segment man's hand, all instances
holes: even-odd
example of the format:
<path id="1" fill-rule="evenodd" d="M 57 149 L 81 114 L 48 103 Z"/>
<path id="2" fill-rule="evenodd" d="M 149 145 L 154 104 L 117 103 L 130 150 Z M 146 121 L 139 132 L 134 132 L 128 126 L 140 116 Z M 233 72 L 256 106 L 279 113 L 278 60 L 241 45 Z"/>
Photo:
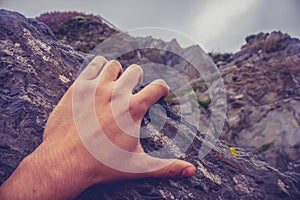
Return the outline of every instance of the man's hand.
<path id="1" fill-rule="evenodd" d="M 35 151 L 24 159 L 16 170 L 0 189 L 0 199 L 60 199 L 73 198 L 88 187 L 94 184 L 126 179 L 132 179 L 146 177 L 177 177 L 190 176 L 195 173 L 195 167 L 191 164 L 182 160 L 154 158 L 145 153 L 140 144 L 139 135 L 142 118 L 150 107 L 159 99 L 168 94 L 168 87 L 163 80 L 156 80 L 137 93 L 133 95 L 132 90 L 142 77 L 142 69 L 136 65 L 132 65 L 123 72 L 120 63 L 116 61 L 109 61 L 98 55 L 86 68 L 68 90 L 50 115 L 45 128 L 43 142 Z"/>

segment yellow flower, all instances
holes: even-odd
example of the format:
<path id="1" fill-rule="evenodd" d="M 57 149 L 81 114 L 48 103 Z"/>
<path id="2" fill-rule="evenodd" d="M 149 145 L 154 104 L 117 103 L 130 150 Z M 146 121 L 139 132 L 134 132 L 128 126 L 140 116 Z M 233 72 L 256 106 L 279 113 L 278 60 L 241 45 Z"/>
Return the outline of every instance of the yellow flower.
<path id="1" fill-rule="evenodd" d="M 234 156 L 238 156 L 241 154 L 233 147 L 228 148 L 230 149 L 230 153 Z"/>

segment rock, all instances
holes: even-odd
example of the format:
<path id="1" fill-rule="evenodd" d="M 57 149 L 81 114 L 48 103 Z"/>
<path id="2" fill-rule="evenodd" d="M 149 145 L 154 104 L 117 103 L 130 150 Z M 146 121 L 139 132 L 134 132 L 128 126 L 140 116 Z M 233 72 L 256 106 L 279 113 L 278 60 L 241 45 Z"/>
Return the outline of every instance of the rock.
<path id="1" fill-rule="evenodd" d="M 262 155 L 265 160 L 273 166 L 282 170 L 290 170 L 300 172 L 299 164 L 300 160 L 300 125 L 299 115 L 300 99 L 300 86 L 298 78 L 300 74 L 300 41 L 280 32 L 273 32 L 269 34 L 263 33 L 246 38 L 247 44 L 242 47 L 241 51 L 233 55 L 233 60 L 225 66 L 221 67 L 225 86 L 227 90 L 228 110 L 228 122 L 223 135 L 225 140 L 232 144 L 239 146 L 258 154 Z"/>
<path id="2" fill-rule="evenodd" d="M 170 105 L 161 99 L 158 103 L 163 107 L 167 116 L 163 116 L 164 112 L 158 112 L 155 116 L 166 119 L 163 129 L 152 124 L 148 113 L 144 118 L 141 134 L 152 136 L 141 141 L 144 148 L 149 154 L 153 154 L 155 150 L 165 147 L 169 157 L 178 156 L 193 163 L 198 168 L 195 176 L 189 178 L 173 179 L 157 179 L 151 178 L 127 181 L 101 185 L 96 185 L 88 189 L 78 196 L 77 199 L 206 199 L 295 199 L 300 198 L 300 174 L 293 172 L 281 172 L 263 161 L 259 156 L 239 148 L 230 147 L 208 135 L 202 133 L 176 113 Z M 1 44 L 0 55 L 0 75 L 1 89 L 0 93 L 1 123 L 5 125 L 0 127 L 0 180 L 2 184 L 17 166 L 21 159 L 34 150 L 41 141 L 44 125 L 49 114 L 67 88 L 75 79 L 78 71 L 77 67 L 83 60 L 84 56 L 90 56 L 75 51 L 71 48 L 57 41 L 47 26 L 32 19 L 27 19 L 18 13 L 0 10 L 0 39 Z M 179 141 L 190 141 L 191 143 L 186 151 L 179 150 L 185 143 Z M 294 131 L 287 140 L 292 146 L 295 136 Z M 170 143 L 177 132 L 180 140 L 176 143 Z M 145 55 L 154 55 L 163 60 L 156 52 L 149 52 Z M 132 52 L 135 60 L 141 54 L 137 52 Z M 235 99 L 240 100 L 245 97 L 241 95 L 234 95 Z M 128 55 L 127 59 L 133 58 Z M 294 109 L 298 109 L 297 104 Z"/>
<path id="3" fill-rule="evenodd" d="M 273 32 L 269 34 L 264 33 L 248 36 L 245 44 L 240 51 L 234 54 L 228 53 L 210 53 L 210 55 L 222 72 L 224 82 L 227 92 L 228 115 L 225 128 L 222 134 L 222 139 L 230 144 L 236 145 L 263 156 L 265 160 L 277 168 L 284 170 L 290 170 L 300 172 L 300 147 L 299 140 L 296 139 L 292 146 L 289 142 L 291 131 L 293 131 L 293 135 L 299 136 L 299 112 L 295 107 L 299 107 L 299 97 L 300 91 L 299 87 L 300 43 L 298 39 L 291 38 L 289 35 L 278 32 Z M 168 66 L 187 76 L 191 82 L 195 82 L 197 86 L 193 88 L 194 92 L 202 99 L 209 99 L 210 97 L 203 79 L 198 80 L 200 74 L 195 71 L 193 67 L 179 56 L 172 53 L 151 48 L 149 49 L 136 50 L 125 54 L 118 58 L 125 67 L 133 63 L 142 65 L 151 62 Z M 198 46 L 194 46 L 182 49 L 175 40 L 168 42 L 164 42 L 151 37 L 135 39 L 128 36 L 126 40 L 116 41 L 121 50 L 127 47 L 135 47 L 137 39 L 139 44 L 147 45 L 150 47 L 160 47 L 167 50 L 173 50 L 190 59 L 197 65 L 202 64 L 197 52 L 201 51 Z M 191 107 L 187 104 L 181 104 L 185 112 L 181 113 L 191 122 L 196 123 L 199 121 L 201 131 L 206 132 L 209 126 L 209 120 L 211 116 L 211 109 L 208 104 L 205 110 L 200 110 L 200 116 L 204 116 L 198 120 L 199 116 L 193 115 L 195 109 L 194 102 Z M 67 19 L 65 24 L 69 26 L 69 31 L 66 29 L 67 44 L 77 48 L 72 44 L 80 38 L 85 38 L 84 41 L 88 41 L 89 37 L 83 36 L 93 29 L 84 29 L 83 33 L 77 37 L 68 37 L 78 25 L 74 24 L 70 27 Z M 175 77 L 178 75 L 160 69 L 160 74 L 164 74 L 164 79 L 168 77 Z M 180 80 L 184 80 L 183 76 L 173 80 L 179 80 L 178 82 L 173 82 L 170 84 L 178 87 L 185 84 Z M 155 74 L 158 70 L 156 67 L 154 71 L 148 70 L 145 74 L 150 75 L 150 77 L 145 77 L 146 80 L 151 80 L 151 74 Z M 277 126 L 268 126 L 265 124 L 274 124 L 274 120 L 273 116 L 276 116 L 281 123 Z M 55 19 L 57 14 L 48 15 L 48 19 Z M 106 56 L 114 58 L 114 53 L 108 52 Z M 274 110 L 278 110 L 275 115 L 268 113 Z M 54 25 L 45 20 L 43 20 L 51 27 Z M 73 12 L 72 16 L 79 16 L 79 13 L 75 14 Z M 114 49 L 113 52 L 117 53 L 119 49 Z M 177 105 L 173 106 L 179 110 Z M 74 19 L 69 16 L 69 20 Z M 290 106 L 292 101 L 294 106 Z M 284 124 L 294 124 L 292 126 Z M 106 34 L 104 38 L 108 38 Z"/>
<path id="4" fill-rule="evenodd" d="M 66 90 L 72 83 L 76 77 L 77 71 L 77 67 L 83 60 L 83 56 L 76 52 L 70 47 L 58 42 L 49 28 L 44 24 L 32 19 L 27 19 L 19 13 L 0 10 L 0 42 L 1 46 L 0 57 L 0 106 L 1 110 L 0 125 L 0 150 L 1 154 L 0 163 L 0 168 L 1 184 L 11 174 L 23 157 L 30 153 L 40 144 L 45 123 L 50 113 Z"/>
<path id="5" fill-rule="evenodd" d="M 256 155 L 237 148 L 231 148 L 215 140 L 209 136 L 199 133 L 195 128 L 185 121 L 178 121 L 180 118 L 166 103 L 161 101 L 160 104 L 167 110 L 168 116 L 166 124 L 172 127 L 166 127 L 158 134 L 159 140 L 164 140 L 162 136 L 172 137 L 172 133 L 168 132 L 169 128 L 174 128 L 174 124 L 182 124 L 179 126 L 175 125 L 176 128 L 183 130 L 186 136 L 196 134 L 191 147 L 185 152 L 183 152 L 183 158 L 193 163 L 197 166 L 197 173 L 194 177 L 179 179 L 155 179 L 151 178 L 139 180 L 114 183 L 103 185 L 97 185 L 88 189 L 76 198 L 79 199 L 175 199 L 265 199 L 298 198 L 299 194 L 299 174 L 293 173 L 288 175 L 280 172 L 262 161 Z M 150 139 L 146 140 L 142 140 L 143 147 L 149 152 L 161 147 L 158 142 L 154 142 Z M 204 142 L 206 147 L 213 145 L 213 150 L 203 159 L 199 159 L 200 154 L 198 149 L 203 148 Z M 153 134 L 153 127 L 147 125 L 144 134 Z M 294 185 L 289 185 L 283 180 L 295 180 Z M 179 154 L 170 148 L 171 154 Z M 291 194 L 294 189 L 297 193 Z"/>
<path id="6" fill-rule="evenodd" d="M 37 20 L 44 23 L 48 25 L 53 32 L 60 41 L 73 47 L 75 50 L 80 51 L 87 53 L 92 49 L 96 47 L 101 42 L 114 34 L 118 33 L 120 31 L 117 28 L 100 17 L 92 15 L 86 15 L 82 13 L 72 12 L 63 13 L 57 12 L 51 13 L 45 13 L 36 18 Z"/>

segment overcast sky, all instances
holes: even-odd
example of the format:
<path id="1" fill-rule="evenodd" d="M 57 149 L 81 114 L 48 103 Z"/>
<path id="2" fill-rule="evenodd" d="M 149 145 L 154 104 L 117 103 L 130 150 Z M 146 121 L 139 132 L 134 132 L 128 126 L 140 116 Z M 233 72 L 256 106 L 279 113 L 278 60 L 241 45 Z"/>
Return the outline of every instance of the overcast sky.
<path id="1" fill-rule="evenodd" d="M 150 0 L 118 0 L 120 1 L 87 0 L 0 0 L 0 7 L 6 9 L 18 11 L 28 17 L 35 17 L 47 11 L 78 11 L 100 15 L 108 20 L 122 30 L 127 31 L 135 28 L 148 27 L 158 27 L 172 29 L 180 32 L 196 40 L 206 51 L 236 52 L 244 42 L 244 39 L 247 35 L 260 32 L 269 32 L 275 30 L 280 30 L 286 32 L 295 37 L 300 37 L 300 0 Z"/>

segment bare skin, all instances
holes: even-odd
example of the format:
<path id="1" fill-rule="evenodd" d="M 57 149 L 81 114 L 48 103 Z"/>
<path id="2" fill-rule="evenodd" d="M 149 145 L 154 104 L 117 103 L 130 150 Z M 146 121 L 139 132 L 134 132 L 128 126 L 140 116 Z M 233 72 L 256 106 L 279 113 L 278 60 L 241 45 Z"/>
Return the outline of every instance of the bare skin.
<path id="1" fill-rule="evenodd" d="M 132 95 L 131 92 L 134 86 L 142 76 L 142 70 L 138 65 L 133 65 L 123 72 L 120 63 L 113 61 L 109 62 L 101 56 L 97 56 L 86 68 L 80 75 L 73 85 L 67 91 L 51 114 L 48 120 L 45 128 L 43 141 L 39 147 L 22 161 L 17 168 L 9 178 L 0 188 L 0 199 L 4 200 L 9 199 L 73 199 L 85 189 L 95 184 L 111 182 L 120 180 L 141 178 L 146 177 L 179 177 L 192 176 L 195 172 L 195 167 L 190 163 L 181 160 L 173 159 L 165 159 L 155 158 L 145 154 L 142 148 L 138 137 L 139 133 L 126 134 L 118 125 L 115 120 L 116 116 L 121 118 L 127 110 L 130 114 L 132 120 L 139 128 L 143 117 L 149 108 L 159 99 L 167 95 L 169 90 L 167 84 L 162 80 L 157 80 L 153 82 L 136 94 Z M 143 163 L 146 166 L 165 166 L 154 171 L 148 170 L 135 173 L 115 169 L 103 163 L 94 157 L 82 142 L 78 134 L 74 118 L 72 99 L 74 96 L 74 89 L 76 83 L 80 86 L 79 92 L 88 91 L 91 84 L 97 84 L 95 96 L 95 107 L 97 119 L 102 130 L 106 137 L 114 144 L 125 151 L 143 155 L 137 158 L 133 156 L 124 163 L 130 168 L 135 168 Z M 122 103 L 125 97 L 129 99 L 129 104 L 127 109 L 118 113 L 113 113 L 111 105 L 112 101 Z M 105 148 L 101 150 L 110 158 L 116 158 L 116 153 Z M 114 95 L 112 92 L 121 85 L 124 89 L 122 94 Z M 82 108 L 82 115 L 85 119 L 89 119 L 91 113 L 86 113 L 83 105 Z M 87 132 L 88 141 L 92 139 L 94 133 Z M 82 101 L 84 101 L 86 95 L 82 95 Z M 106 66 L 106 70 L 102 69 Z"/>

